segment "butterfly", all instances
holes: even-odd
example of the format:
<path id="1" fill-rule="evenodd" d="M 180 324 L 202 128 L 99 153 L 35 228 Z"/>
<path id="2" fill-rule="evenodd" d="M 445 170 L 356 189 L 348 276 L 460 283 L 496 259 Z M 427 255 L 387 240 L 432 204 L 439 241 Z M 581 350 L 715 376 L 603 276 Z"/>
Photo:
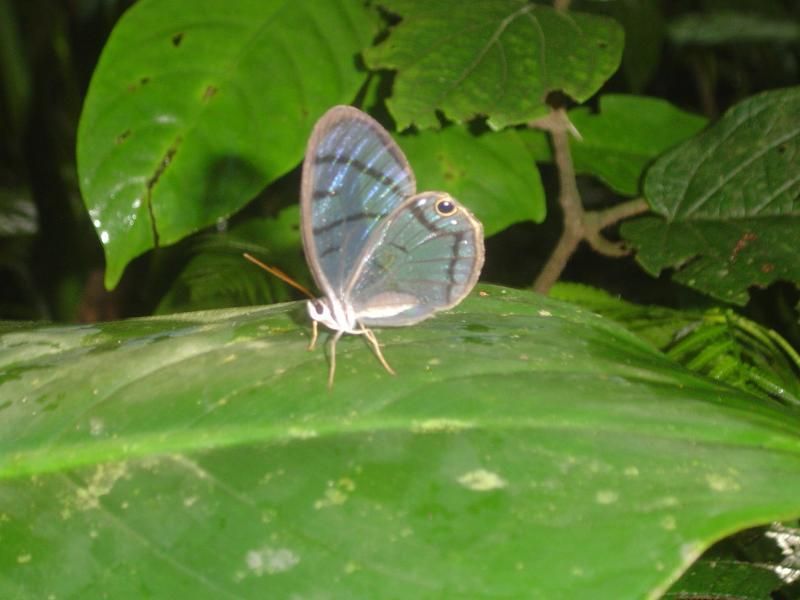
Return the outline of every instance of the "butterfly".
<path id="1" fill-rule="evenodd" d="M 314 280 L 325 296 L 307 301 L 307 309 L 312 322 L 311 350 L 317 341 L 319 323 L 335 332 L 330 342 L 329 389 L 333 384 L 336 366 L 335 345 L 344 333 L 365 336 L 385 370 L 394 375 L 371 328 L 412 325 L 458 304 L 476 285 L 484 260 L 482 223 L 448 193 L 436 191 L 416 193 L 416 179 L 404 154 L 386 130 L 369 115 L 351 106 L 334 106 L 317 121 L 309 140 L 303 164 L 301 191 L 301 229 L 305 255 Z"/>

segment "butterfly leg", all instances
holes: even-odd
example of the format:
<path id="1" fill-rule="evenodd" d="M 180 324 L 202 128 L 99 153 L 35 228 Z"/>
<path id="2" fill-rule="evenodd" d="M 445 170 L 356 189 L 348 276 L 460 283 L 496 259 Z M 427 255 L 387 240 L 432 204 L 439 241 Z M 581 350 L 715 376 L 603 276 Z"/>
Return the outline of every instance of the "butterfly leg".
<path id="1" fill-rule="evenodd" d="M 312 320 L 312 337 L 308 349 L 310 352 L 314 349 L 318 336 L 318 323 L 316 320 Z"/>
<path id="2" fill-rule="evenodd" d="M 371 345 L 377 357 L 387 372 L 393 375 L 397 375 L 395 372 L 390 366 L 384 357 L 380 349 L 380 346 L 374 333 L 369 329 L 361 325 L 361 333 L 364 334 Z"/>
<path id="3" fill-rule="evenodd" d="M 328 382 L 328 390 L 332 389 L 333 385 L 336 366 L 336 344 L 344 332 L 342 331 L 337 331 L 331 340 L 330 347 L 330 362 Z"/>

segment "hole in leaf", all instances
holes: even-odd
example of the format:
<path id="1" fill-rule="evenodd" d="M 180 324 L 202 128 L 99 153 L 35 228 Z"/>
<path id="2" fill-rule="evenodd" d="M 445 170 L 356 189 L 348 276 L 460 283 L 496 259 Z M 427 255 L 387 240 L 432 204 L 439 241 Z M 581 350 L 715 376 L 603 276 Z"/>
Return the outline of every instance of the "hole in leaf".
<path id="1" fill-rule="evenodd" d="M 548 105 L 554 108 L 559 108 L 567 106 L 569 102 L 569 97 L 560 90 L 554 90 L 549 92 L 546 96 L 545 101 Z"/>
<path id="2" fill-rule="evenodd" d="M 149 83 L 150 80 L 149 77 L 142 77 L 137 83 L 133 83 L 128 86 L 128 91 L 133 92 L 137 91 L 141 87 Z"/>
<path id="3" fill-rule="evenodd" d="M 184 32 L 182 32 L 175 34 L 172 38 L 172 42 L 173 46 L 177 47 L 180 46 L 184 36 Z"/>
<path id="4" fill-rule="evenodd" d="M 217 92 L 218 88 L 212 85 L 208 85 L 205 89 L 202 98 L 203 101 L 207 101 L 211 99 Z"/>
<path id="5" fill-rule="evenodd" d="M 129 136 L 130 136 L 131 132 L 129 129 L 124 131 L 115 138 L 115 144 L 119 144 L 126 140 Z"/>

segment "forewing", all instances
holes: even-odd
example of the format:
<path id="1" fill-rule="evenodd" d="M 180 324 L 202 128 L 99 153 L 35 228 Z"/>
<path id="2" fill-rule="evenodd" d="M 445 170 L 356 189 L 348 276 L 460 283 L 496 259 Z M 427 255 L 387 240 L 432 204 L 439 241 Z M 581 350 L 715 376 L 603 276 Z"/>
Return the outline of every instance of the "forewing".
<path id="1" fill-rule="evenodd" d="M 416 192 L 414 176 L 403 153 L 379 123 L 359 110 L 348 106 L 338 106 L 331 109 L 317 122 L 309 142 L 304 161 L 301 202 L 303 242 L 307 260 L 318 286 L 328 295 L 341 299 L 356 262 L 365 252 L 365 245 L 387 216 L 394 212 L 403 201 Z"/>
<path id="2" fill-rule="evenodd" d="M 476 284 L 484 259 L 483 233 L 481 224 L 462 206 L 446 194 L 439 192 L 425 192 L 408 199 L 390 216 L 385 228 L 378 231 L 368 254 L 363 256 L 344 297 L 354 308 L 358 321 L 367 326 L 396 326 L 412 324 L 431 316 L 434 312 L 456 306 Z M 437 210 L 437 206 L 456 207 L 450 215 Z M 452 204 L 438 204 L 443 200 Z"/>

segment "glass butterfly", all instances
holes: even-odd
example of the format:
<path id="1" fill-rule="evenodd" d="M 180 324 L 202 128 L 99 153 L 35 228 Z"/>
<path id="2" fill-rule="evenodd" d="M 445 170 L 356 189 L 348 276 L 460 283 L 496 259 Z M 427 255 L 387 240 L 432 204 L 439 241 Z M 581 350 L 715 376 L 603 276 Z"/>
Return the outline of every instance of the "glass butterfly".
<path id="1" fill-rule="evenodd" d="M 412 325 L 458 304 L 471 290 L 477 281 L 484 261 L 483 226 L 467 209 L 445 192 L 432 191 L 417 193 L 415 177 L 402 151 L 380 124 L 362 111 L 350 106 L 335 106 L 324 114 L 316 124 L 308 143 L 303 166 L 301 193 L 301 229 L 305 255 L 313 277 L 325 296 L 307 301 L 307 307 L 313 329 L 309 350 L 315 346 L 319 322 L 335 332 L 330 343 L 329 388 L 333 383 L 336 365 L 335 345 L 344 333 L 363 335 L 386 370 L 395 374 L 382 353 L 376 337 L 370 328 Z"/>

